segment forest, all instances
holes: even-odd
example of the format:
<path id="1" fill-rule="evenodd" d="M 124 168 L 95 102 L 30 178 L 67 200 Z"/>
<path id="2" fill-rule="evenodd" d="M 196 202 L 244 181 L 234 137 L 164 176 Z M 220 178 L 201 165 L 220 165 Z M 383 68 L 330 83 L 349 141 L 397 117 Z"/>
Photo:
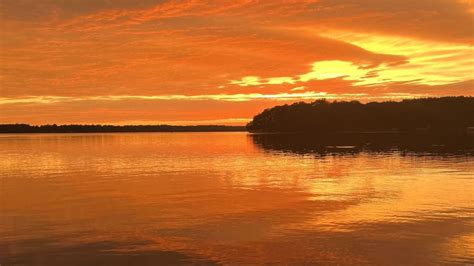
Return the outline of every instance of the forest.
<path id="1" fill-rule="evenodd" d="M 464 132 L 474 126 L 474 97 L 454 97 L 426 98 L 405 100 L 398 102 L 393 101 L 361 103 L 357 101 L 338 101 L 330 102 L 323 99 L 308 103 L 302 102 L 270 108 L 255 116 L 252 121 L 247 124 L 247 129 L 251 132 L 359 132 Z"/>

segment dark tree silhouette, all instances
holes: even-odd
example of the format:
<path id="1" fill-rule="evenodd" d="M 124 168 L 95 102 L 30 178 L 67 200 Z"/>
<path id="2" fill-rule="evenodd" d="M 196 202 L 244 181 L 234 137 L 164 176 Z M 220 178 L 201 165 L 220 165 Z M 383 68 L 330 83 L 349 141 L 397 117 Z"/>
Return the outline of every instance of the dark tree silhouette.
<path id="1" fill-rule="evenodd" d="M 443 97 L 441 98 L 429 98 L 406 100 L 399 102 L 372 102 L 364 104 L 357 101 L 345 102 L 329 102 L 325 100 L 318 100 L 311 103 L 302 102 L 270 108 L 255 116 L 251 122 L 247 124 L 247 129 L 252 132 L 352 132 L 375 131 L 459 131 L 465 131 L 469 127 L 474 126 L 474 97 Z"/>
<path id="2" fill-rule="evenodd" d="M 0 133 L 86 133 L 109 132 L 213 132 L 236 131 L 245 131 L 245 127 L 239 126 L 202 125 L 196 126 L 182 126 L 160 125 L 130 125 L 124 126 L 102 125 L 55 125 L 57 124 L 49 125 L 33 126 L 26 124 L 0 124 Z"/>

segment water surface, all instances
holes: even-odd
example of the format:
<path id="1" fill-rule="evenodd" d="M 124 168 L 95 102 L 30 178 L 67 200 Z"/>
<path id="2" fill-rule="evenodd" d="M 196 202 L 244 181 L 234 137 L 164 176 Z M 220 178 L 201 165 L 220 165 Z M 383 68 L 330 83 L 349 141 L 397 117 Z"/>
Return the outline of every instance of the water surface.
<path id="1" fill-rule="evenodd" d="M 0 136 L 0 265 L 88 265 L 146 265 L 171 264 L 249 264 L 270 263 L 293 264 L 394 264 L 401 265 L 452 264 L 474 263 L 474 157 L 472 148 L 454 138 L 447 144 L 431 140 L 406 142 L 371 140 L 321 140 L 313 136 L 251 135 L 244 133 L 136 133 L 132 134 L 33 134 Z"/>

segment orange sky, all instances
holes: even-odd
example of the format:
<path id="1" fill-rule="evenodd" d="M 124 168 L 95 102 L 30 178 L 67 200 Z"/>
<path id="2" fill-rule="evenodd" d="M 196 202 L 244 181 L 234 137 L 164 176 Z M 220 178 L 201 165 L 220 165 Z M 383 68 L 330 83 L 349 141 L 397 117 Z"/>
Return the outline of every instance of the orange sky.
<path id="1" fill-rule="evenodd" d="M 0 0 L 0 123 L 42 123 L 177 124 L 242 124 L 265 108 L 284 103 L 318 98 L 365 101 L 448 95 L 474 95 L 474 0 L 289 0 L 285 1 L 269 0 L 67 0 Z"/>

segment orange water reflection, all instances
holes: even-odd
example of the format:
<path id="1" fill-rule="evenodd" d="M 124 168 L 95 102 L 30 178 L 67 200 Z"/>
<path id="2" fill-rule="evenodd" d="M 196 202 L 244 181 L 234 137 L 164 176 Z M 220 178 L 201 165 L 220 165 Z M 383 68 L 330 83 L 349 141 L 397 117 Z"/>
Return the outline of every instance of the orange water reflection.
<path id="1" fill-rule="evenodd" d="M 188 262 L 236 264 L 243 263 L 371 263 L 386 264 L 467 263 L 474 259 L 473 235 L 474 225 L 473 213 L 474 158 L 471 153 L 423 154 L 419 152 L 405 153 L 395 149 L 380 151 L 335 152 L 322 155 L 311 152 L 298 153 L 287 149 L 272 148 L 261 144 L 255 137 L 240 133 L 159 133 L 153 134 L 43 135 L 0 135 L 0 251 L 0 263 L 53 264 L 75 263 L 118 264 L 136 263 L 155 265 L 158 261 L 171 264 Z"/>

